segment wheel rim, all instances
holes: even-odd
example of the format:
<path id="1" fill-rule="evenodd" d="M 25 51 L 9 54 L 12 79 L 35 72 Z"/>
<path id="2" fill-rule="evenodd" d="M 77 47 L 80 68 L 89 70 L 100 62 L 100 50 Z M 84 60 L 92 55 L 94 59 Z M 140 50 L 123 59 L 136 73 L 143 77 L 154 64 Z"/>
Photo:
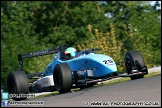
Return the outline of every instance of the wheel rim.
<path id="1" fill-rule="evenodd" d="M 12 94 L 16 93 L 16 86 L 15 82 L 12 78 L 8 78 L 8 83 L 7 81 L 8 85 L 7 83 L 8 87 L 9 93 L 14 93 Z"/>
<path id="2" fill-rule="evenodd" d="M 55 71 L 54 78 L 55 88 L 59 91 L 60 90 L 60 86 L 61 80 L 60 80 L 58 71 Z"/>
<path id="3" fill-rule="evenodd" d="M 128 74 L 130 74 L 132 70 L 132 63 L 130 57 L 127 57 L 125 61 L 125 66 Z"/>

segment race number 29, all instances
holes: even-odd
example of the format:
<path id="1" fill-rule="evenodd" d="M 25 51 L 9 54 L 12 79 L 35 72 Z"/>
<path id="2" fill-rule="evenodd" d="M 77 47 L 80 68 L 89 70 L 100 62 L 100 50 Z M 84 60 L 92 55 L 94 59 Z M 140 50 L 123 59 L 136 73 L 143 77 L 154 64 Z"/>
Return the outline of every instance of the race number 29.
<path id="1" fill-rule="evenodd" d="M 108 65 L 112 65 L 113 63 L 114 62 L 110 59 L 108 60 L 104 60 L 103 62 Z"/>

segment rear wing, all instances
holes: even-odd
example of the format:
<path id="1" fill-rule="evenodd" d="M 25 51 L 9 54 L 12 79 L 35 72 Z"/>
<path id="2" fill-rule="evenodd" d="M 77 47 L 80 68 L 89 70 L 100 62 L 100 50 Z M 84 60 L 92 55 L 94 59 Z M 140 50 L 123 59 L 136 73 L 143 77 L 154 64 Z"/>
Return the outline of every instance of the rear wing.
<path id="1" fill-rule="evenodd" d="M 19 69 L 22 70 L 23 70 L 23 59 L 28 58 L 37 57 L 38 56 L 42 56 L 46 55 L 53 54 L 57 53 L 63 50 L 67 47 L 69 46 L 65 44 L 64 44 L 60 46 L 56 46 L 58 47 L 52 49 L 39 51 L 37 52 L 33 52 L 25 54 L 18 54 L 18 59 Z"/>

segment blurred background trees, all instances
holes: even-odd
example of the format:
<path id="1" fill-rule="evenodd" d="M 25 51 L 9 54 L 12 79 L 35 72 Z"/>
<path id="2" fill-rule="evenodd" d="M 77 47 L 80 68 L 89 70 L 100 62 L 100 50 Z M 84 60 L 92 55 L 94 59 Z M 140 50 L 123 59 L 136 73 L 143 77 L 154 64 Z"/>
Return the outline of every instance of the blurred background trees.
<path id="1" fill-rule="evenodd" d="M 116 61 L 122 61 L 125 53 L 130 50 L 135 49 L 139 50 L 142 54 L 148 67 L 152 67 L 154 66 L 161 65 L 161 9 L 156 9 L 161 5 L 157 2 L 152 6 L 146 1 L 104 1 L 100 2 L 96 1 L 1 1 L 1 78 L 2 78 L 1 82 L 5 82 L 7 74 L 10 72 L 18 69 L 17 55 L 21 53 L 28 53 L 52 48 L 65 43 L 77 48 L 79 50 L 90 48 L 99 48 L 99 53 L 103 53 L 111 56 Z M 24 60 L 24 68 L 27 73 L 31 73 L 39 71 L 43 72 L 48 63 L 52 60 L 53 55 L 48 55 Z"/>

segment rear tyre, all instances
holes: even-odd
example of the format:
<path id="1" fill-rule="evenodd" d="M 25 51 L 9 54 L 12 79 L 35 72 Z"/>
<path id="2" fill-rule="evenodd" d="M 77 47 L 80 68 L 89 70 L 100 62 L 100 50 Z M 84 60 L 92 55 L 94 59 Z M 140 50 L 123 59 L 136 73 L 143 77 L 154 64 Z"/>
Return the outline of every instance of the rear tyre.
<path id="1" fill-rule="evenodd" d="M 71 90 L 72 86 L 72 73 L 70 67 L 69 68 L 68 64 L 64 63 L 62 64 L 57 64 L 54 69 L 53 76 L 53 78 L 56 90 L 60 93 L 69 92 Z"/>
<path id="2" fill-rule="evenodd" d="M 7 87 L 9 94 L 19 94 L 17 95 L 22 94 L 28 94 L 29 92 L 29 87 L 28 80 L 25 73 L 22 71 L 13 71 L 15 72 L 10 72 L 7 78 Z M 23 100 L 28 98 L 26 97 L 17 97 L 17 98 L 15 97 L 11 99 L 16 100 Z"/>
<path id="3" fill-rule="evenodd" d="M 127 52 L 125 55 L 124 59 L 126 70 L 128 74 L 132 74 L 132 70 L 138 70 L 138 71 L 142 70 L 143 67 L 146 67 L 144 61 L 144 60 L 142 56 L 139 51 L 135 50 L 134 50 Z M 142 78 L 144 77 L 143 73 L 142 75 L 137 75 L 129 77 L 131 78 L 131 80 Z"/>

